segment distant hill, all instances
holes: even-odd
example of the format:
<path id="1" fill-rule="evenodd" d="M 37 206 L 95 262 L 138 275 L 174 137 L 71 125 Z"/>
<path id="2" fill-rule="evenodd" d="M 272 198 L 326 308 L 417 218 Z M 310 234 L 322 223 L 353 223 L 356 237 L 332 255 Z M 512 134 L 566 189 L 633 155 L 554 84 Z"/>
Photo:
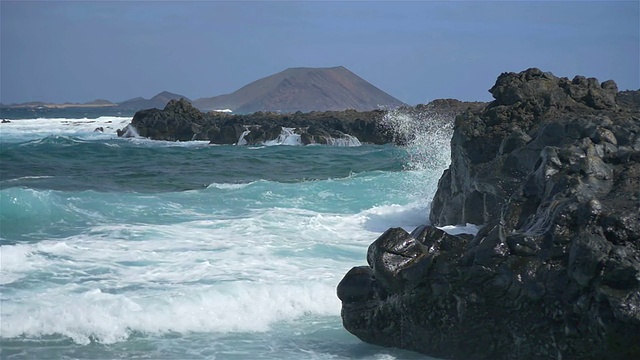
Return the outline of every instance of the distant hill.
<path id="1" fill-rule="evenodd" d="M 163 91 L 150 99 L 146 99 L 141 97 L 138 97 L 131 99 L 118 103 L 117 107 L 121 109 L 135 110 L 146 109 L 152 108 L 163 109 L 170 100 L 178 99 L 183 98 L 190 100 L 188 98 L 182 95 L 171 93 L 167 91 Z"/>
<path id="2" fill-rule="evenodd" d="M 84 105 L 88 105 L 105 106 L 112 106 L 117 105 L 110 101 L 102 99 L 97 99 L 90 102 L 85 103 Z"/>
<path id="3" fill-rule="evenodd" d="M 0 104 L 0 107 L 4 108 L 27 109 L 56 109 L 79 108 L 99 108 L 114 107 L 117 105 L 109 101 L 100 99 L 95 100 L 90 102 L 84 103 L 76 103 L 66 102 L 61 104 L 53 103 L 48 103 L 39 101 L 35 101 L 16 104 L 12 104 L 8 105 Z"/>
<path id="4" fill-rule="evenodd" d="M 402 102 L 374 86 L 342 66 L 328 68 L 290 68 L 278 73 L 253 82 L 230 94 L 207 98 L 201 98 L 193 101 L 193 105 L 202 110 L 230 109 L 237 113 L 250 113 L 258 111 L 293 112 L 300 111 L 304 112 L 315 111 L 336 111 L 350 109 L 364 111 L 382 108 L 393 108 L 403 105 Z"/>

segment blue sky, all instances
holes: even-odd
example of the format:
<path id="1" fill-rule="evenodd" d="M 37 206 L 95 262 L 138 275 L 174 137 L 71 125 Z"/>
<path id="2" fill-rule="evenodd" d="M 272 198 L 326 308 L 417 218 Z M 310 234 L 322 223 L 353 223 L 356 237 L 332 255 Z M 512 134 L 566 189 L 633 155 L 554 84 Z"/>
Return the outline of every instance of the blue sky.
<path id="1" fill-rule="evenodd" d="M 100 98 L 117 102 L 139 96 L 148 98 L 164 90 L 181 94 L 193 99 L 229 93 L 250 82 L 291 67 L 328 67 L 342 65 L 388 93 L 409 104 L 425 103 L 438 97 L 486 101 L 492 99 L 487 91 L 501 72 L 537 67 L 570 78 L 576 75 L 615 80 L 621 90 L 640 88 L 640 2 L 540 2 L 536 1 L 468 2 L 398 2 L 327 2 L 299 1 L 280 2 L 154 1 L 10 1 L 0 0 L 0 103 L 11 103 L 38 100 L 52 102 L 85 102 Z"/>

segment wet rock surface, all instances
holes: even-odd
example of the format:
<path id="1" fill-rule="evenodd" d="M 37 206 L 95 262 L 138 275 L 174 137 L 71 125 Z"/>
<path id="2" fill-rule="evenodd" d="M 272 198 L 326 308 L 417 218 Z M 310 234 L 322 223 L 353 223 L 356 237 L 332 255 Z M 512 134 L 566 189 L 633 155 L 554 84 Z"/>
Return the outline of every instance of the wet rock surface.
<path id="1" fill-rule="evenodd" d="M 176 141 L 206 140 L 213 144 L 228 144 L 257 145 L 278 140 L 280 136 L 291 134 L 298 136 L 300 145 L 319 144 L 326 145 L 353 144 L 355 138 L 362 143 L 381 144 L 406 142 L 406 136 L 399 136 L 385 119 L 388 111 L 384 110 L 365 111 L 361 112 L 353 110 L 304 113 L 300 112 L 284 114 L 269 112 L 259 112 L 241 115 L 218 112 L 203 113 L 185 99 L 170 101 L 163 110 L 155 109 L 142 110 L 136 113 L 131 123 L 124 129 L 118 131 L 118 136 L 124 137 L 141 136 L 155 140 Z M 434 100 L 426 105 L 421 104 L 414 107 L 405 107 L 398 110 L 410 116 L 419 113 L 436 114 L 450 127 L 456 115 L 470 107 L 477 108 L 483 103 L 474 103 L 462 102 L 454 99 Z"/>
<path id="2" fill-rule="evenodd" d="M 502 73 L 490 91 L 496 100 L 479 110 L 469 110 L 457 117 L 453 136 L 451 165 L 441 177 L 430 214 L 431 223 L 436 226 L 471 223 L 485 225 L 476 235 L 450 235 L 430 225 L 418 228 L 410 234 L 401 229 L 389 229 L 369 247 L 366 266 L 357 267 L 348 272 L 338 287 L 344 327 L 362 340 L 376 344 L 415 350 L 432 356 L 455 359 L 640 359 L 640 113 L 630 100 L 636 95 L 625 92 L 621 98 L 615 83 L 577 76 L 573 79 L 559 78 L 534 68 L 518 73 Z"/>
<path id="3" fill-rule="evenodd" d="M 391 142 L 392 138 L 383 127 L 379 126 L 385 111 L 375 111 L 359 112 L 355 110 L 283 114 L 259 112 L 245 115 L 237 115 L 218 112 L 201 112 L 184 99 L 170 101 L 163 110 L 153 109 L 139 111 L 135 115 L 129 127 L 133 127 L 138 135 L 156 140 L 177 141 L 206 140 L 213 144 L 235 144 L 254 145 L 276 140 L 283 132 L 283 128 L 291 129 L 292 133 L 300 136 L 300 143 L 304 145 L 313 144 L 330 144 L 337 139 L 348 139 L 355 136 L 361 142 L 380 144 Z M 118 132 L 118 136 L 127 136 L 128 128 Z"/>

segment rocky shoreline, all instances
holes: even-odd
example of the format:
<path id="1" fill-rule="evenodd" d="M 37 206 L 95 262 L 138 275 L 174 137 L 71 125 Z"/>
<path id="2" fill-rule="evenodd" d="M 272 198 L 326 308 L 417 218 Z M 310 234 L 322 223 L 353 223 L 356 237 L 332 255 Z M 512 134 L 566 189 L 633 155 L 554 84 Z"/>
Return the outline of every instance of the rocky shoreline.
<path id="1" fill-rule="evenodd" d="M 355 142 L 359 143 L 384 144 L 396 142 L 402 143 L 404 138 L 385 125 L 384 119 L 387 111 L 383 110 L 365 111 L 361 112 L 355 110 L 281 114 L 270 112 L 260 112 L 244 115 L 231 114 L 213 111 L 204 113 L 196 108 L 186 99 L 170 101 L 163 110 L 153 109 L 138 111 L 127 128 L 117 131 L 120 137 L 140 136 L 155 140 L 174 141 L 189 141 L 193 140 L 208 141 L 212 144 L 226 145 L 259 145 L 276 140 L 287 133 L 297 135 L 300 145 L 319 144 L 328 145 Z M 470 107 L 477 108 L 484 103 L 471 103 L 450 99 L 433 101 L 429 104 L 403 108 L 405 112 L 437 112 L 452 123 L 456 115 Z"/>
<path id="2" fill-rule="evenodd" d="M 338 285 L 337 293 L 342 302 L 342 317 L 345 328 L 362 340 L 379 345 L 409 349 L 445 359 L 640 359 L 640 110 L 637 91 L 618 92 L 615 82 L 577 76 L 570 81 L 533 68 L 520 73 L 502 73 L 490 91 L 496 100 L 481 109 L 467 111 L 457 117 L 451 145 L 451 164 L 441 177 L 429 217 L 431 224 L 416 229 L 410 234 L 399 228 L 390 229 L 368 247 L 367 266 L 353 267 Z M 475 235 L 450 235 L 434 226 L 469 223 L 485 226 Z"/>
<path id="3" fill-rule="evenodd" d="M 337 139 L 348 139 L 352 136 L 363 142 L 378 144 L 390 142 L 389 135 L 378 126 L 384 115 L 385 111 L 371 111 L 367 112 L 347 111 L 282 114 L 266 112 L 260 112 L 244 115 L 239 115 L 217 112 L 202 113 L 185 99 L 179 100 L 171 100 L 163 110 L 153 109 L 139 111 L 135 114 L 129 127 L 133 127 L 137 135 L 155 140 L 178 141 L 203 140 L 208 141 L 212 144 L 227 144 L 256 145 L 275 140 L 283 134 L 283 129 L 290 129 L 291 133 L 299 136 L 301 145 L 316 144 L 328 144 Z M 118 132 L 119 136 L 129 136 L 128 128 Z"/>

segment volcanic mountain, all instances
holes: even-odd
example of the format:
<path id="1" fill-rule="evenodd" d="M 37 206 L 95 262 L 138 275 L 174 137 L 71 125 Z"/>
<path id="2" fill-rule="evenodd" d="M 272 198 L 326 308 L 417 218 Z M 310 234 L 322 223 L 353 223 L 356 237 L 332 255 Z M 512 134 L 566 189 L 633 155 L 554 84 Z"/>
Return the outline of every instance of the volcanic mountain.
<path id="1" fill-rule="evenodd" d="M 167 91 L 163 91 L 150 99 L 146 99 L 141 97 L 131 99 L 118 103 L 118 108 L 134 110 L 147 109 L 152 108 L 163 109 L 170 100 L 184 98 L 188 100 L 186 97 L 178 94 L 171 93 Z"/>
<path id="2" fill-rule="evenodd" d="M 276 74 L 255 81 L 230 94 L 207 98 L 201 98 L 193 101 L 193 105 L 203 110 L 230 109 L 237 113 L 250 113 L 258 111 L 270 111 L 286 113 L 300 111 L 304 112 L 317 111 L 336 111 L 350 109 L 362 111 L 384 108 L 393 108 L 403 105 L 402 102 L 379 89 L 353 73 L 343 66 L 328 68 L 290 68 Z"/>

